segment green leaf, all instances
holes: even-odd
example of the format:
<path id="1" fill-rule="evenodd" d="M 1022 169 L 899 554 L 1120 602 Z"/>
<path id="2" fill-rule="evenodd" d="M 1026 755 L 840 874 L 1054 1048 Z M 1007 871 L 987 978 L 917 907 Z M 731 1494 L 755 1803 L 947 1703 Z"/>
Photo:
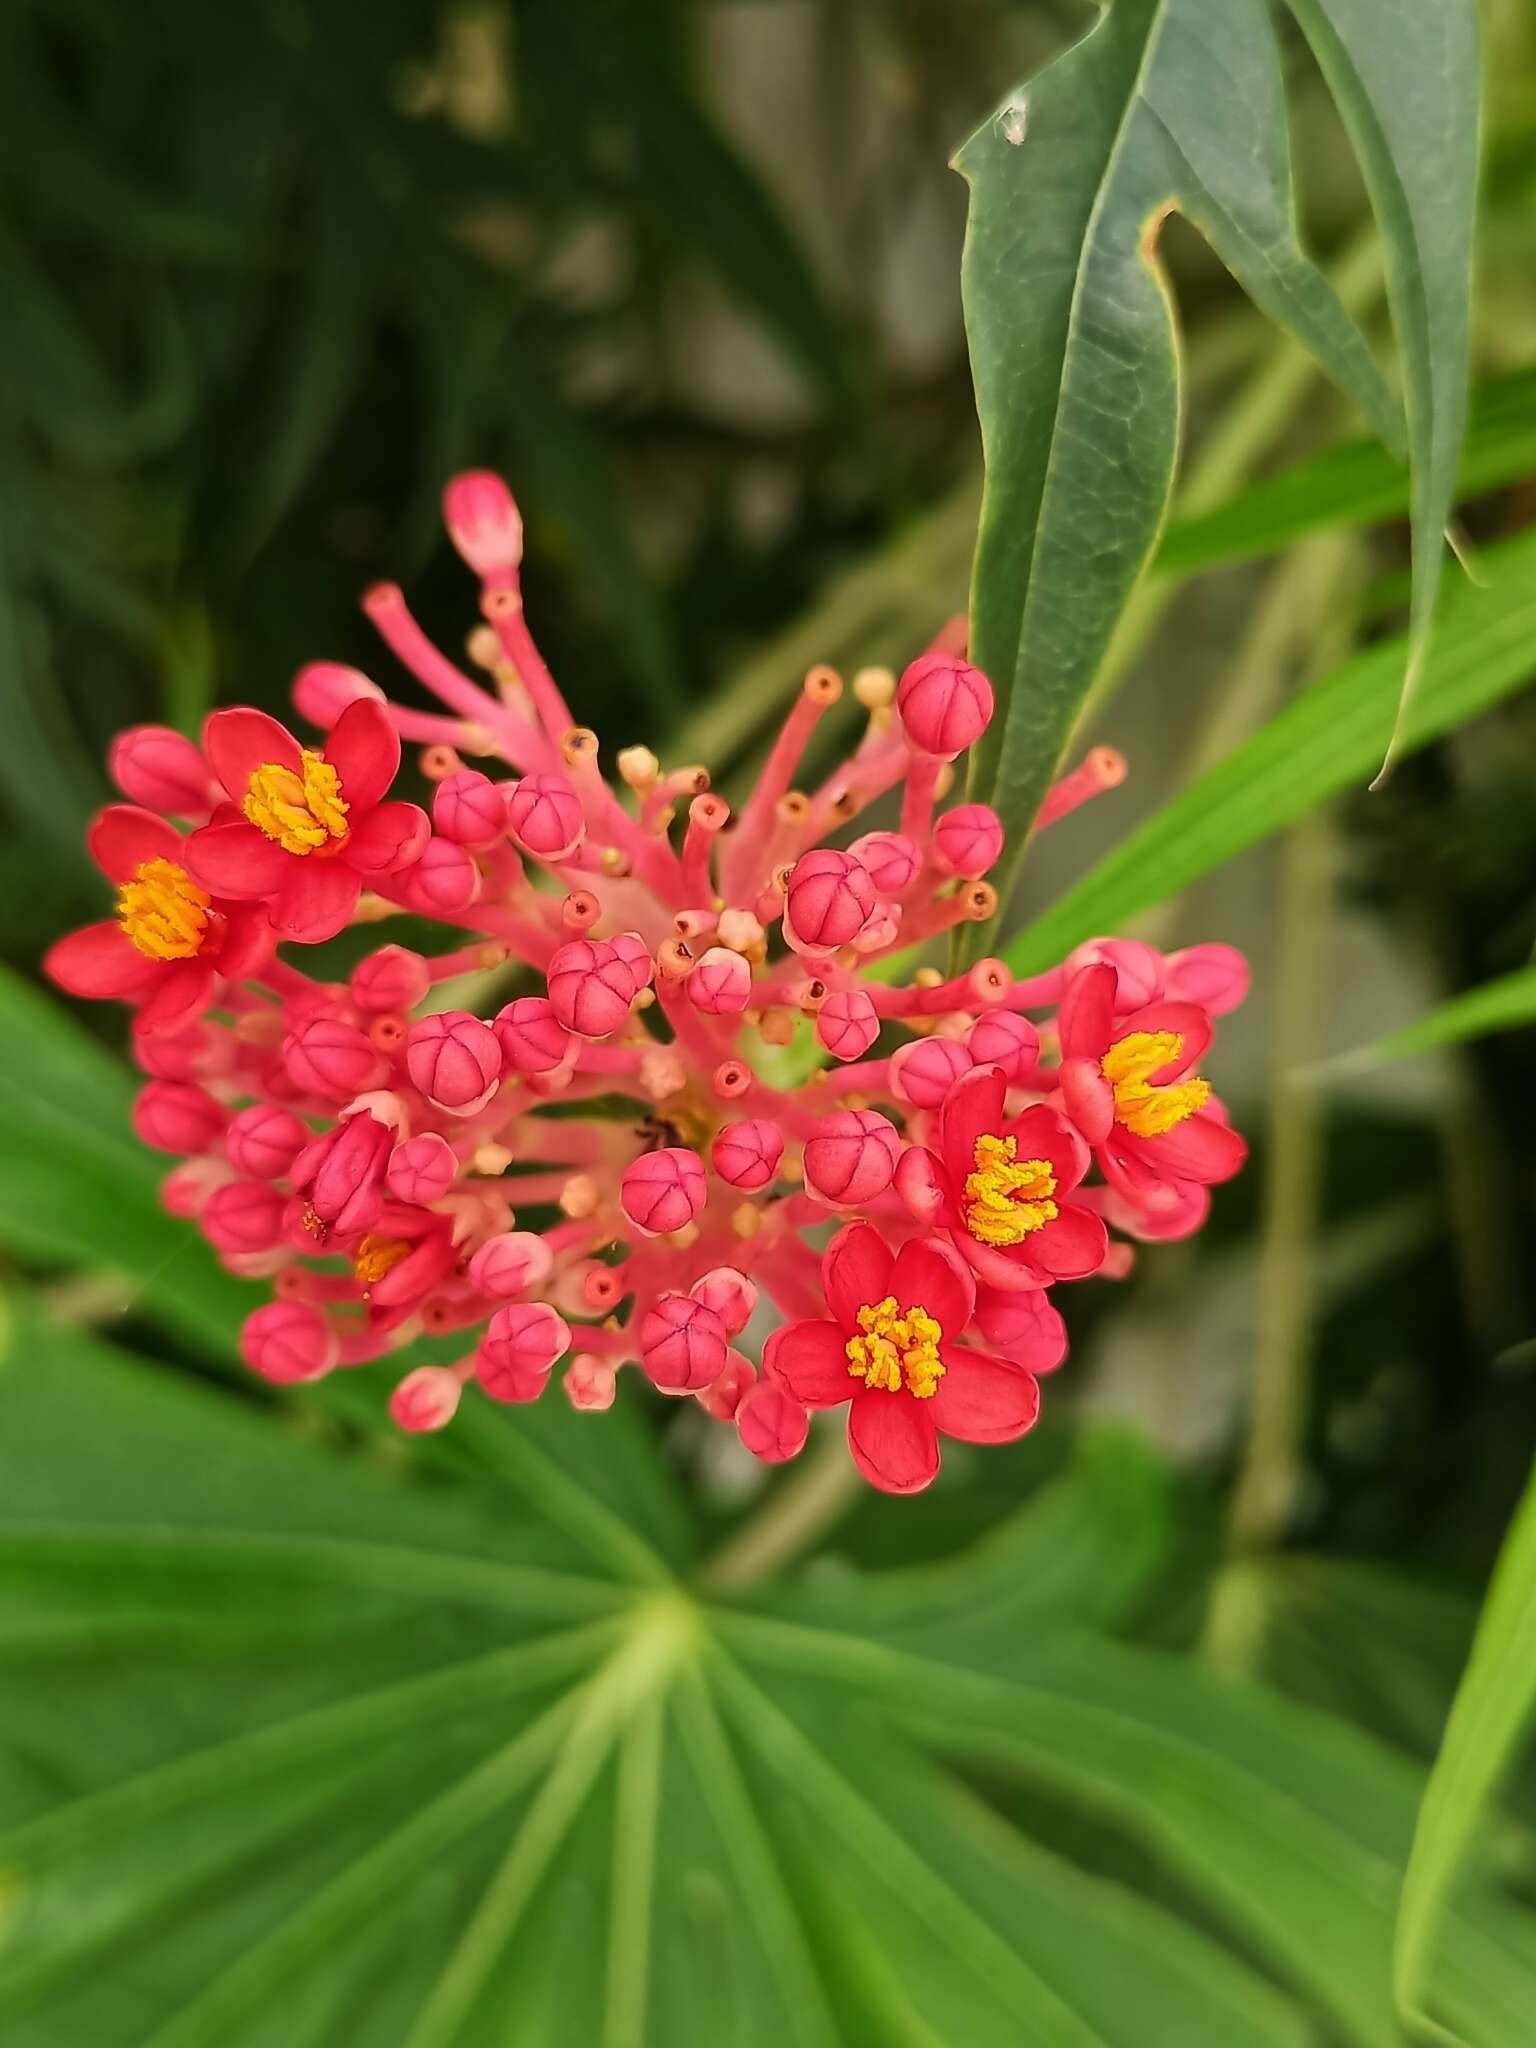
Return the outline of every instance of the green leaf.
<path id="1" fill-rule="evenodd" d="M 1282 71 L 1266 0 L 1117 0 L 1087 37 L 1012 97 L 964 144 L 955 161 L 972 188 L 962 284 L 987 471 L 971 594 L 972 654 L 998 687 L 1001 711 L 973 758 L 972 782 L 1012 827 L 1015 863 L 1124 603 L 1152 551 L 1169 499 L 1176 454 L 1181 379 L 1173 307 L 1155 250 L 1160 222 L 1175 209 L 1197 226 L 1262 309 L 1301 339 L 1395 446 L 1402 443 L 1401 419 L 1359 333 L 1296 237 Z"/>
<path id="2" fill-rule="evenodd" d="M 1355 655 L 1313 686 L 1131 835 L 1005 949 L 1016 974 L 1035 973 L 1056 963 L 1085 938 L 1121 928 L 1134 914 L 1174 894 L 1361 779 L 1381 757 L 1393 724 L 1407 642 L 1397 637 Z M 1526 532 L 1488 551 L 1486 587 L 1461 586 L 1448 599 L 1426 670 L 1409 713 L 1402 744 L 1409 751 L 1487 710 L 1530 680 L 1536 661 L 1536 532 Z"/>
<path id="3" fill-rule="evenodd" d="M 1435 1947 L 1443 1938 L 1454 1885 L 1468 1858 L 1476 1831 L 1536 1709 L 1536 1477 L 1532 1475 L 1502 1548 L 1472 1647 L 1421 1806 L 1403 1884 L 1395 1953 L 1395 1990 L 1403 2020 L 1445 2042 L 1462 2039 L 1439 2026 L 1429 2015 Z M 1502 2037 L 1487 2032 L 1474 2037 L 1492 2044 Z"/>
<path id="4" fill-rule="evenodd" d="M 1413 1023 L 1326 1064 L 1324 1073 L 1350 1072 L 1536 1024 L 1536 966 L 1528 966 L 1447 999 Z"/>

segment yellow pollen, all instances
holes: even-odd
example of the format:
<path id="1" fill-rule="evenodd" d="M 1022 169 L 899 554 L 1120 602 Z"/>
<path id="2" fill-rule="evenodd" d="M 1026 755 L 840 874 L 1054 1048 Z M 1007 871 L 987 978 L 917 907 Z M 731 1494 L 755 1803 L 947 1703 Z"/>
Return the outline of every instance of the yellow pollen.
<path id="1" fill-rule="evenodd" d="M 263 763 L 253 770 L 243 805 L 245 818 L 286 851 L 306 856 L 347 835 L 348 803 L 343 799 L 337 770 L 316 753 L 305 748 L 302 753 L 302 772 L 274 763 Z"/>
<path id="2" fill-rule="evenodd" d="M 404 1240 L 388 1238 L 370 1233 L 362 1237 L 353 1256 L 353 1274 L 366 1290 L 375 1285 L 408 1255 L 411 1246 Z"/>
<path id="3" fill-rule="evenodd" d="M 896 1393 L 904 1388 L 917 1399 L 931 1398 L 946 1370 L 937 1352 L 943 1329 L 921 1306 L 913 1305 L 902 1311 L 892 1295 L 878 1303 L 861 1306 L 856 1315 L 861 1334 L 846 1341 L 849 1376 L 863 1380 L 866 1387 Z"/>
<path id="4" fill-rule="evenodd" d="M 192 958 L 199 953 L 208 929 L 210 897 L 180 865 L 161 856 L 139 863 L 132 878 L 119 889 L 117 904 L 119 926 L 136 950 L 150 959 L 166 961 Z"/>
<path id="5" fill-rule="evenodd" d="M 1037 1158 L 1017 1160 L 1017 1139 L 984 1134 L 975 1141 L 975 1170 L 967 1176 L 964 1191 L 965 1220 L 973 1237 L 991 1246 L 1012 1246 L 1057 1217 L 1056 1180 L 1049 1161 Z"/>
<path id="6" fill-rule="evenodd" d="M 1109 1047 L 1101 1063 L 1103 1074 L 1113 1087 L 1115 1119 L 1135 1135 L 1148 1139 L 1165 1133 L 1201 1109 L 1211 1094 L 1210 1082 L 1198 1075 L 1164 1085 L 1153 1085 L 1150 1076 L 1179 1058 L 1183 1050 L 1183 1036 L 1172 1031 L 1130 1033 Z"/>

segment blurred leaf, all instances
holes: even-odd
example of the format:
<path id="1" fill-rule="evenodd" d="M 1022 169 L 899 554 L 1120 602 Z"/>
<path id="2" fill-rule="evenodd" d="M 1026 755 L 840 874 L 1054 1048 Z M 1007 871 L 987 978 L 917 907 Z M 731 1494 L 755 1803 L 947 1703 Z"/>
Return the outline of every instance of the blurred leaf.
<path id="1" fill-rule="evenodd" d="M 1536 1025 L 1536 966 L 1528 966 L 1447 999 L 1411 1024 L 1326 1064 L 1321 1071 L 1326 1074 L 1351 1072 L 1487 1036 Z"/>
<path id="2" fill-rule="evenodd" d="M 1367 775 L 1379 759 L 1393 721 L 1407 643 L 1401 636 L 1357 654 L 1317 683 L 1132 834 L 1005 950 L 1016 974 L 1031 974 L 1054 964 L 1085 938 L 1120 928 L 1139 911 L 1164 900 Z M 1411 750 L 1487 710 L 1529 680 L 1536 660 L 1536 534 L 1528 531 L 1487 552 L 1488 587 L 1461 586 L 1447 602 L 1424 679 L 1411 708 L 1404 744 Z"/>
<path id="3" fill-rule="evenodd" d="M 1395 1990 L 1404 2022 L 1443 2040 L 1460 2040 L 1431 2020 L 1433 1955 L 1443 1936 L 1454 1886 L 1466 1863 L 1476 1831 L 1536 1709 L 1536 1477 L 1532 1475 L 1501 1550 L 1469 1658 L 1423 1798 L 1403 1885 L 1395 1955 Z M 1488 2031 L 1474 2038 L 1492 2044 L 1504 2037 Z"/>

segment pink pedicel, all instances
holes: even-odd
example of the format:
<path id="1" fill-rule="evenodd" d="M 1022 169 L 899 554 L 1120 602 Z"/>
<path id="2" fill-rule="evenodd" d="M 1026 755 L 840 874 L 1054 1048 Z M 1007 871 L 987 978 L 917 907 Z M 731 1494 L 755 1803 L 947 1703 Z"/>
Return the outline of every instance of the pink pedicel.
<path id="1" fill-rule="evenodd" d="M 291 693 L 309 738 L 254 709 L 216 711 L 198 739 L 143 725 L 112 743 L 110 771 L 123 796 L 92 822 L 89 847 L 116 899 L 112 916 L 58 942 L 45 964 L 70 994 L 124 1002 L 144 1083 L 132 1116 L 141 1140 L 174 1158 L 162 1195 L 233 1270 L 272 1289 L 240 1333 L 250 1370 L 281 1387 L 392 1359 L 390 1414 L 409 1433 L 449 1427 L 462 1399 L 515 1405 L 555 1397 L 592 1416 L 613 1406 L 624 1368 L 667 1399 L 691 1401 L 768 1465 L 798 1456 L 818 1409 L 846 1409 L 850 1456 L 873 1486 L 909 1494 L 933 1480 L 944 1442 L 1003 1443 L 1027 1431 L 1068 1344 L 1059 1288 L 1130 1271 L 1137 1245 L 1192 1233 L 1246 1153 L 1206 1075 L 1214 1023 L 1247 993 L 1244 957 L 1214 942 L 1172 952 L 1106 935 L 1028 980 L 991 957 L 962 972 L 912 964 L 959 926 L 992 918 L 1004 826 L 990 807 L 949 798 L 995 704 L 953 621 L 898 679 L 869 670 L 856 683 L 863 724 L 831 775 L 796 786 L 813 733 L 822 741 L 849 709 L 834 671 L 811 670 L 738 815 L 693 764 L 667 769 L 647 746 L 621 751 L 610 776 L 540 655 L 521 604 L 522 520 L 503 481 L 476 471 L 447 486 L 445 523 L 482 589 L 468 671 L 430 643 L 394 584 L 368 591 L 363 610 L 435 711 L 335 661 L 301 667 Z M 1124 779 L 1123 757 L 1098 746 L 1055 784 L 1034 825 L 1047 826 Z M 357 924 L 377 940 L 345 977 L 306 970 L 306 949 Z M 429 811 L 392 795 L 403 742 L 418 750 Z M 432 918 L 444 934 L 420 951 L 388 940 L 388 919 Z M 446 1344 L 457 1363 L 419 1363 L 420 1339 Z"/>

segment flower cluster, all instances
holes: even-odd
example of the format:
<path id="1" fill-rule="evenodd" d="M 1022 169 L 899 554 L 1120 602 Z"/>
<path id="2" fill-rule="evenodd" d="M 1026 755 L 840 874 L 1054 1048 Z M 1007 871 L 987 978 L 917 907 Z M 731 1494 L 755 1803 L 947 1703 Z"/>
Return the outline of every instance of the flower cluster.
<path id="1" fill-rule="evenodd" d="M 853 682 L 865 727 L 852 755 L 816 788 L 794 787 L 809 740 L 844 688 L 830 669 L 810 672 L 745 804 L 734 814 L 696 766 L 666 770 L 644 746 L 620 752 L 612 784 L 531 639 L 520 597 L 521 524 L 502 482 L 476 472 L 448 486 L 448 531 L 483 587 L 468 673 L 429 642 L 394 585 L 373 588 L 363 605 L 391 652 L 444 709 L 401 706 L 356 669 L 312 663 L 293 686 L 312 744 L 251 708 L 216 711 L 197 743 L 157 726 L 121 734 L 110 767 L 126 801 L 99 814 L 89 844 L 117 896 L 116 915 L 55 945 L 47 969 L 66 990 L 134 1006 L 138 1135 L 178 1159 L 163 1193 L 238 1273 L 271 1277 L 275 1296 L 245 1323 L 243 1356 L 271 1382 L 304 1381 L 462 1331 L 459 1363 L 415 1366 L 395 1387 L 391 1412 L 410 1431 L 444 1426 L 468 1386 L 504 1403 L 539 1399 L 556 1367 L 576 1408 L 607 1408 L 621 1366 L 636 1365 L 664 1395 L 692 1398 L 767 1462 L 797 1454 L 813 1408 L 847 1405 L 851 1455 L 876 1487 L 916 1492 L 938 1471 L 938 1437 L 998 1443 L 1026 1432 L 1066 1342 L 1053 1287 L 1129 1268 L 1133 1241 L 1188 1235 L 1245 1153 L 1201 1069 L 1216 1017 L 1242 999 L 1247 968 L 1231 948 L 1096 941 L 1029 981 L 989 958 L 956 975 L 910 964 L 909 951 L 993 912 L 1002 825 L 984 804 L 939 807 L 993 711 L 993 690 L 947 634 L 900 677 L 866 669 Z M 287 952 L 405 911 L 457 928 L 457 943 L 434 957 L 391 943 L 365 954 L 344 983 L 310 977 Z M 1055 787 L 1037 823 L 1047 825 L 1123 776 L 1119 756 L 1100 748 Z M 418 747 L 432 812 L 390 797 L 403 741 Z M 507 997 L 490 1017 L 449 1005 L 464 976 Z M 758 1366 L 740 1348 L 761 1299 L 778 1313 Z M 896 824 L 855 835 L 859 814 L 899 789 Z"/>

